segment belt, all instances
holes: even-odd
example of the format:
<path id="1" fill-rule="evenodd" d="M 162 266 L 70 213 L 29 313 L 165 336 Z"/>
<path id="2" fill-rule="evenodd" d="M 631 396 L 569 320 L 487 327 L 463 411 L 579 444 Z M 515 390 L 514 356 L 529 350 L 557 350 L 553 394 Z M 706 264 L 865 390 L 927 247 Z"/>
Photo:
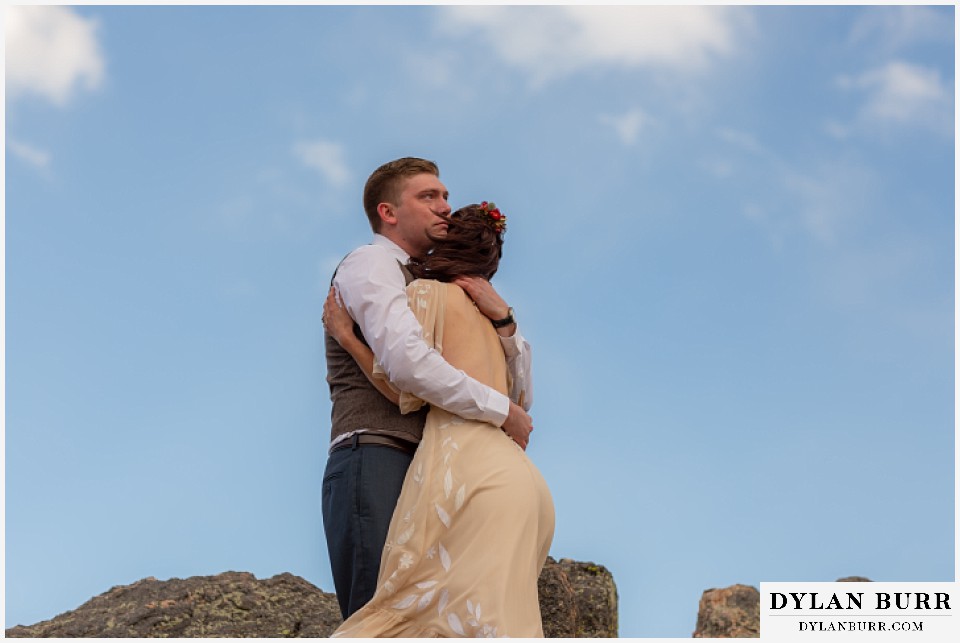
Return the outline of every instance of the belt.
<path id="1" fill-rule="evenodd" d="M 362 445 L 374 445 L 391 447 L 402 451 L 412 456 L 417 449 L 417 444 L 411 442 L 403 439 L 385 435 L 364 433 L 357 433 L 350 438 L 342 441 L 330 449 L 330 453 L 339 450 L 347 448 L 356 448 Z"/>

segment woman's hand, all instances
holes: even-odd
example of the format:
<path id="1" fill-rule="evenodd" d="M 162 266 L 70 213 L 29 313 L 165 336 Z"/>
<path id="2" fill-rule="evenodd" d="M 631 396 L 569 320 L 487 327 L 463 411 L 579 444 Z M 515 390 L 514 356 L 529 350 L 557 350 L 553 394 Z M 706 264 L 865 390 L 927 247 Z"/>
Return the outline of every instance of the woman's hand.
<path id="1" fill-rule="evenodd" d="M 332 336 L 339 344 L 344 345 L 344 339 L 348 339 L 355 336 L 353 331 L 354 321 L 341 303 L 334 287 L 331 287 L 324 304 L 322 318 L 324 328 L 328 334 Z"/>
<path id="2" fill-rule="evenodd" d="M 347 310 L 343 307 L 336 290 L 332 286 L 324 303 L 322 318 L 324 328 L 356 362 L 363 373 L 374 387 L 383 395 L 394 404 L 399 405 L 399 393 L 391 388 L 384 379 L 374 376 L 374 357 L 370 348 L 360 340 L 354 331 L 354 322 Z"/>
<path id="3" fill-rule="evenodd" d="M 473 276 L 461 276 L 454 279 L 453 283 L 461 287 L 474 302 L 482 314 L 492 320 L 504 319 L 509 313 L 509 307 L 489 282 L 481 277 Z M 509 337 L 514 334 L 516 327 L 515 323 L 497 329 L 498 334 L 504 337 Z"/>

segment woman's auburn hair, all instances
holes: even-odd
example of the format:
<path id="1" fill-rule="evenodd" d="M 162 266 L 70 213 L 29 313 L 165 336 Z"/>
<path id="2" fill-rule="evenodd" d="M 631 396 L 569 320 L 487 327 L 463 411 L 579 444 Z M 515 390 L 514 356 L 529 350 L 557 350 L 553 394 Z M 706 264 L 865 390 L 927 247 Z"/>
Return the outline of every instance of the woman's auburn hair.
<path id="1" fill-rule="evenodd" d="M 501 231 L 497 231 L 488 211 L 478 204 L 472 204 L 456 210 L 448 218 L 448 229 L 445 237 L 430 237 L 435 244 L 433 250 L 423 258 L 411 258 L 407 266 L 414 277 L 449 282 L 460 276 L 479 276 L 489 280 L 497 271 L 502 254 L 503 237 Z"/>

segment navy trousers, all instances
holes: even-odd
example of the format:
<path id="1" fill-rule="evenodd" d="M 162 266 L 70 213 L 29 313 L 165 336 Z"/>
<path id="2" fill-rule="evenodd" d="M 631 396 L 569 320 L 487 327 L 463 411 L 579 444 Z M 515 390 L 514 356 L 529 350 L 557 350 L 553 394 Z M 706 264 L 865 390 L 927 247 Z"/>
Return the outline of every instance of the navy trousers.
<path id="1" fill-rule="evenodd" d="M 368 602 L 374 594 L 387 532 L 412 455 L 388 446 L 374 445 L 356 445 L 334 451 L 328 458 L 322 485 L 322 515 L 336 593 L 344 619 Z"/>

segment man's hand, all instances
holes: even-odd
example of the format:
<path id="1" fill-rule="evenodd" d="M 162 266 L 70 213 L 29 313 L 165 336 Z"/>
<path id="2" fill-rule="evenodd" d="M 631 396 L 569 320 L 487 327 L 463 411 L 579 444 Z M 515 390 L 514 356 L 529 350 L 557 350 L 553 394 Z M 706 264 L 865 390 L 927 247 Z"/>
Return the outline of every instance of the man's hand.
<path id="1" fill-rule="evenodd" d="M 509 307 L 487 280 L 477 276 L 462 276 L 454 279 L 454 283 L 461 287 L 476 304 L 481 313 L 494 321 L 506 318 L 509 313 Z M 516 329 L 516 324 L 510 324 L 498 329 L 498 334 L 506 337 L 512 336 Z"/>
<path id="2" fill-rule="evenodd" d="M 523 408 L 511 401 L 508 415 L 501 428 L 510 437 L 525 451 L 529 441 L 529 434 L 533 431 L 532 419 Z"/>

